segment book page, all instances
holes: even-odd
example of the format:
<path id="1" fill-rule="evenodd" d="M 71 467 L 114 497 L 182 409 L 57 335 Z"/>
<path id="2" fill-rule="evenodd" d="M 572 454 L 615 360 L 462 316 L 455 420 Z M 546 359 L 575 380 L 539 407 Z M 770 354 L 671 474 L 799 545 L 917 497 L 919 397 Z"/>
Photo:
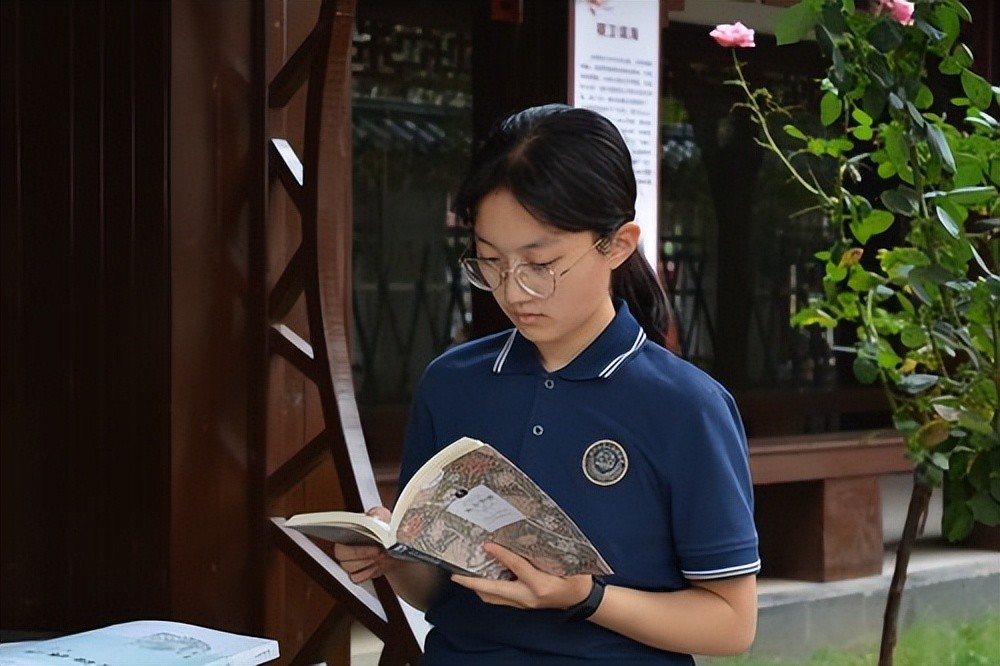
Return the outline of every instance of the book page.
<path id="1" fill-rule="evenodd" d="M 549 496 L 509 460 L 489 445 L 484 444 L 448 462 L 435 475 L 425 474 L 420 477 L 421 485 L 408 484 L 411 495 L 405 508 L 397 509 L 393 518 L 396 523 L 396 541 L 480 576 L 490 578 L 509 578 L 510 572 L 482 550 L 483 543 L 495 542 L 526 558 L 539 569 L 557 575 L 571 575 L 583 573 L 608 574 L 612 570 L 587 538 Z"/>
<path id="2" fill-rule="evenodd" d="M 335 543 L 356 545 L 379 544 L 387 547 L 393 543 L 389 524 L 377 518 L 360 513 L 341 511 L 330 511 L 294 515 L 285 522 L 285 526 L 309 535 Z"/>

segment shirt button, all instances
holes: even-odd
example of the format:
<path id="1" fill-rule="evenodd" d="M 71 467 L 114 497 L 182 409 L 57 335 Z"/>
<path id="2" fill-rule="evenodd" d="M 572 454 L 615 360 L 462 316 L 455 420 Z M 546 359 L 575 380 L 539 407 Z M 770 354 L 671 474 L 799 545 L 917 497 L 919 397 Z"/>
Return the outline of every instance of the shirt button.
<path id="1" fill-rule="evenodd" d="M 532 427 L 532 432 L 535 436 L 539 436 L 543 434 L 544 430 L 542 426 L 540 425 L 536 425 Z"/>
<path id="2" fill-rule="evenodd" d="M 550 389 L 552 389 L 555 385 L 553 380 L 551 379 L 545 379 L 544 384 L 545 388 Z"/>

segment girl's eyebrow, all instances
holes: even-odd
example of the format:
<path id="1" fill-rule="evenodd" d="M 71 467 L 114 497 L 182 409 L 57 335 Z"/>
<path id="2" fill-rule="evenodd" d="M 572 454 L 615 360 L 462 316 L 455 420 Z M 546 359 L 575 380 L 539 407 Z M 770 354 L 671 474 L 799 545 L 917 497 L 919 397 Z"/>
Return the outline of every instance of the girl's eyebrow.
<path id="1" fill-rule="evenodd" d="M 548 247 L 555 243 L 558 239 L 549 237 L 540 239 L 516 249 L 520 251 L 538 249 Z M 494 249 L 497 249 L 495 245 L 478 234 L 474 232 L 474 237 L 477 242 L 480 242 Z"/>

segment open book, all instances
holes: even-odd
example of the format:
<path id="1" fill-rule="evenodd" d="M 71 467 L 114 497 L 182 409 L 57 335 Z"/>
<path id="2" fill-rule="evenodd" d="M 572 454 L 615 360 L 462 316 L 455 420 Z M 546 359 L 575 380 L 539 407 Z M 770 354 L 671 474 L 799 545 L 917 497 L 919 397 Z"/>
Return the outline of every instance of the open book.
<path id="1" fill-rule="evenodd" d="M 278 644 L 275 640 L 241 635 L 178 622 L 156 620 L 127 622 L 85 632 L 51 639 L 4 644 L 0 644 L 0 666 L 83 665 L 124 666 L 254 666 L 279 658 Z"/>
<path id="2" fill-rule="evenodd" d="M 350 544 L 379 543 L 393 556 L 433 563 L 453 572 L 493 579 L 510 578 L 510 572 L 480 548 L 487 542 L 497 543 L 526 558 L 538 569 L 556 575 L 596 574 L 601 575 L 612 573 L 611 568 L 588 539 L 558 505 L 519 468 L 488 444 L 466 437 L 453 442 L 426 462 L 400 492 L 390 524 L 364 514 L 340 511 L 300 514 L 290 518 L 284 526 L 333 542 Z"/>

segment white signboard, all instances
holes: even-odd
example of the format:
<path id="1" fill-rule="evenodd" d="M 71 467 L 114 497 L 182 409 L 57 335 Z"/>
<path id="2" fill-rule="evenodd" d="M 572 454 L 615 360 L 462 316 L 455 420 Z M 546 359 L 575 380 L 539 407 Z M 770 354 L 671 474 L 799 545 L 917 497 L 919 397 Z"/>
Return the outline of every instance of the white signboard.
<path id="1" fill-rule="evenodd" d="M 659 0 L 568 0 L 571 4 L 570 19 L 570 62 L 572 69 L 569 94 L 570 104 L 594 110 L 609 118 L 619 128 L 632 155 L 637 184 L 636 220 L 642 228 L 640 243 L 642 252 L 654 268 L 657 260 L 658 182 L 659 150 L 658 130 L 659 66 Z"/>

